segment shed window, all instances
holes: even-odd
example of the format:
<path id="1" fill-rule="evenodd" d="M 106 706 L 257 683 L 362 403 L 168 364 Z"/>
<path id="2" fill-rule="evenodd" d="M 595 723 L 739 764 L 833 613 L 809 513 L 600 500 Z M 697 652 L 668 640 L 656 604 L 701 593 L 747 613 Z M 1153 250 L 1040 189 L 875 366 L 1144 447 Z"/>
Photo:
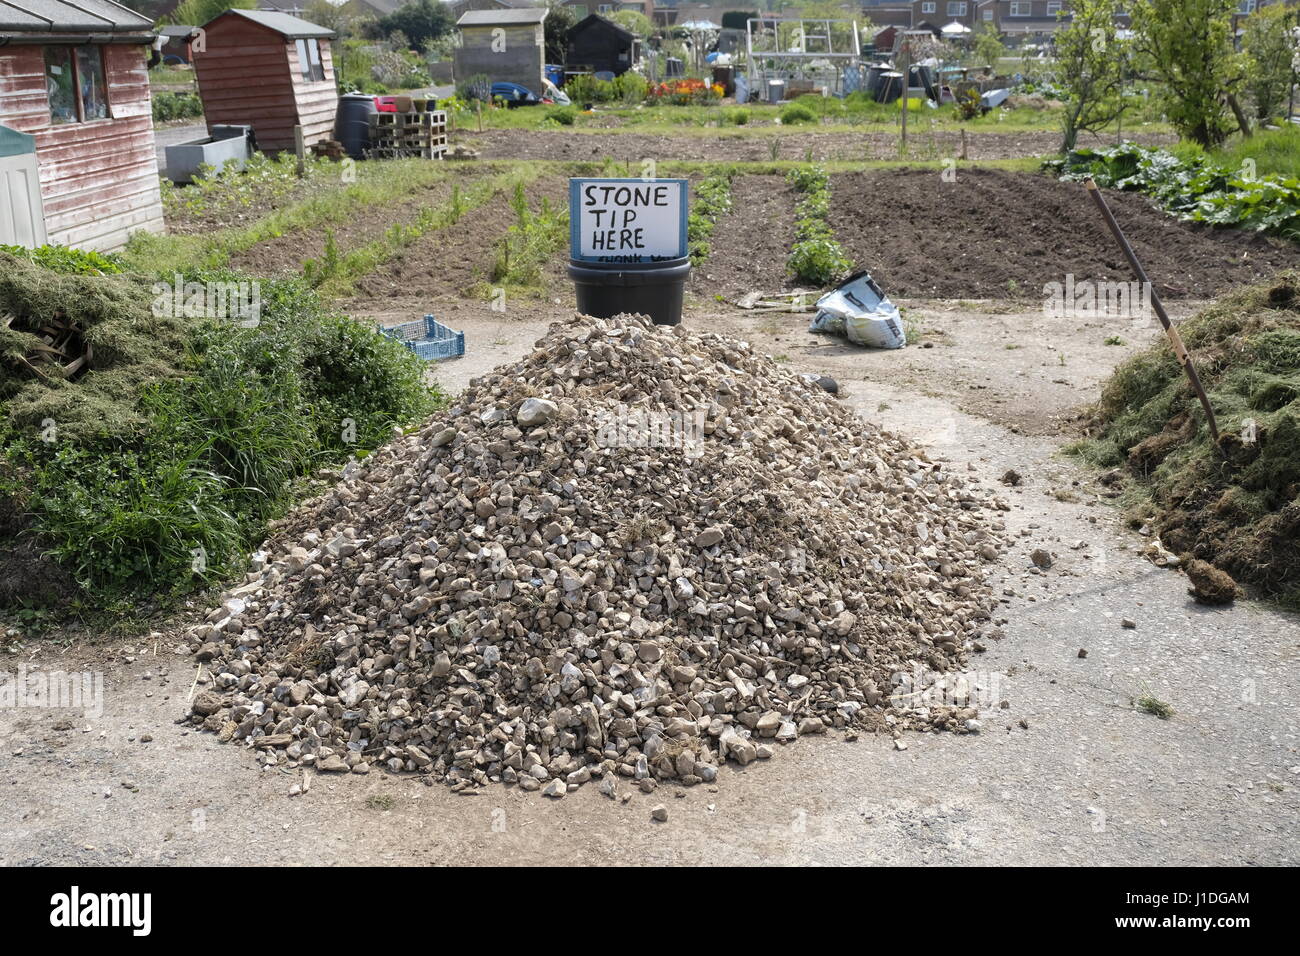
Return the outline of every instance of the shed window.
<path id="1" fill-rule="evenodd" d="M 45 51 L 46 84 L 52 125 L 65 124 L 105 119 L 110 117 L 103 62 L 102 48 L 98 46 L 67 47 L 61 46 L 46 46 Z"/>
<path id="2" fill-rule="evenodd" d="M 307 39 L 297 39 L 296 44 L 303 79 L 310 81 L 321 81 L 325 79 L 320 47 L 318 39 L 311 38 Z"/>

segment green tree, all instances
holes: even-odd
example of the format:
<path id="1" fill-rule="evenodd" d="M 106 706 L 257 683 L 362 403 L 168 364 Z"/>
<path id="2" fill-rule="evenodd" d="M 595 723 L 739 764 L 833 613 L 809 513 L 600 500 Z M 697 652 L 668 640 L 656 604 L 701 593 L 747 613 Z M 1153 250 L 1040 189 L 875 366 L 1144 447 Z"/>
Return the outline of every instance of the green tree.
<path id="1" fill-rule="evenodd" d="M 636 36 L 642 38 L 648 37 L 653 31 L 653 26 L 648 17 L 641 13 L 632 10 L 616 11 L 608 17 L 614 23 Z"/>
<path id="2" fill-rule="evenodd" d="M 572 9 L 557 2 L 551 2 L 548 6 L 548 11 L 544 26 L 544 40 L 546 63 L 563 65 L 566 61 L 568 45 L 567 32 L 577 21 Z"/>
<path id="3" fill-rule="evenodd" d="M 412 0 L 393 13 L 376 21 L 378 32 L 384 37 L 400 32 L 405 38 L 410 48 L 419 51 L 427 41 L 436 39 L 451 30 L 453 22 L 450 14 L 441 0 Z"/>
<path id="4" fill-rule="evenodd" d="M 256 9 L 257 0 L 185 0 L 164 19 L 171 24 L 201 27 L 223 12 L 232 9 Z"/>
<path id="5" fill-rule="evenodd" d="M 1294 73 L 1294 61 L 1298 53 L 1295 30 L 1300 22 L 1300 13 L 1279 3 L 1261 8 L 1245 20 L 1242 46 L 1246 59 L 1246 73 L 1245 88 L 1254 105 L 1256 117 L 1265 122 L 1280 113 L 1288 98 Z"/>
<path id="6" fill-rule="evenodd" d="M 347 33 L 352 18 L 345 10 L 343 5 L 336 5 L 328 0 L 310 0 L 303 9 L 302 18 L 311 23 L 333 30 L 341 36 Z"/>
<path id="7" fill-rule="evenodd" d="M 1115 22 L 1120 0 L 1074 0 L 1072 20 L 1055 34 L 1057 75 L 1065 92 L 1065 110 L 1062 122 L 1062 154 L 1073 149 L 1081 132 L 1102 130 L 1120 117 L 1123 109 L 1122 92 L 1123 64 L 1128 54 L 1127 42 L 1119 39 Z"/>
<path id="8" fill-rule="evenodd" d="M 995 74 L 999 71 L 999 60 L 1006 55 L 1006 48 L 1001 35 L 996 26 L 991 23 L 983 23 L 975 35 L 972 48 L 973 57 L 976 65 L 988 65 Z"/>
<path id="9" fill-rule="evenodd" d="M 1243 79 L 1243 58 L 1234 52 L 1232 16 L 1238 5 L 1237 0 L 1135 0 L 1131 11 L 1137 49 L 1146 56 L 1156 77 L 1165 85 L 1166 108 L 1170 121 L 1180 135 L 1206 148 L 1220 145 L 1234 126 L 1230 104 Z"/>

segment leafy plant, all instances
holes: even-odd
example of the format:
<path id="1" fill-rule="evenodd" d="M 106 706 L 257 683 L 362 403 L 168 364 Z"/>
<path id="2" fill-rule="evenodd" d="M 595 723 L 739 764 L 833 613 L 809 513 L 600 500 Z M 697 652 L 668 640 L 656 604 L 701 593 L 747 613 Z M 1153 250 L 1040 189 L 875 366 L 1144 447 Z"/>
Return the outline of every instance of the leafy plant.
<path id="1" fill-rule="evenodd" d="M 112 253 L 102 253 L 54 245 L 48 245 L 30 249 L 18 246 L 0 245 L 0 251 L 26 259 L 52 272 L 67 275 L 104 275 L 117 274 L 124 271 L 120 258 Z"/>
<path id="2" fill-rule="evenodd" d="M 152 97 L 152 114 L 154 122 L 161 122 L 203 116 L 202 102 L 198 95 L 193 93 L 162 90 L 154 93 Z"/>
<path id="3" fill-rule="evenodd" d="M 799 279 L 820 286 L 829 285 L 851 269 L 852 265 L 834 236 L 826 219 L 829 211 L 830 193 L 830 180 L 825 168 L 819 165 L 805 165 L 791 170 L 787 175 L 787 182 L 804 195 L 796 205 L 795 241 L 787 261 L 788 270 Z"/>
<path id="4" fill-rule="evenodd" d="M 732 205 L 731 190 L 734 171 L 726 168 L 701 180 L 695 187 L 695 196 L 688 219 L 687 233 L 691 259 L 694 264 L 698 264 L 708 257 L 711 250 L 709 240 L 718 219 L 730 210 Z"/>
<path id="5" fill-rule="evenodd" d="M 796 125 L 817 122 L 817 116 L 807 107 L 797 103 L 792 103 L 781 109 L 779 119 L 782 125 Z"/>
<path id="6" fill-rule="evenodd" d="M 1091 177 L 1101 186 L 1147 193 L 1180 219 L 1268 232 L 1300 241 L 1300 180 L 1289 177 L 1247 175 L 1243 170 L 1222 165 L 1204 154 L 1185 160 L 1166 151 L 1125 143 L 1112 148 L 1075 150 L 1062 159 L 1044 164 L 1066 180 L 1078 181 Z"/>
<path id="7" fill-rule="evenodd" d="M 577 109 L 570 105 L 553 108 L 547 111 L 547 120 L 563 126 L 573 126 L 576 120 L 578 113 Z"/>

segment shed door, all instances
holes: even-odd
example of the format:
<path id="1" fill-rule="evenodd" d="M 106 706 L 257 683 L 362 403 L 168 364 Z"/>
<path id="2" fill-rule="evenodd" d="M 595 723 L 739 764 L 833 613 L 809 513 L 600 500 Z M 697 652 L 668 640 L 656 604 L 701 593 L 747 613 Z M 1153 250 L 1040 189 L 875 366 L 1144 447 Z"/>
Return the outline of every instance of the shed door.
<path id="1" fill-rule="evenodd" d="M 17 245 L 32 248 L 46 244 L 47 240 L 35 150 L 33 137 L 0 126 L 0 245 Z"/>

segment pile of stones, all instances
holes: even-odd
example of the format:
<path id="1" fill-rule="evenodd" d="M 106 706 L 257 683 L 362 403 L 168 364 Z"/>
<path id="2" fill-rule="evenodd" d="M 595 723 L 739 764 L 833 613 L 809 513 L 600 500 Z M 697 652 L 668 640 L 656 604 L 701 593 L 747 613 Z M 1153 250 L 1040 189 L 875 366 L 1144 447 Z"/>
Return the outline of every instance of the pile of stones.
<path id="1" fill-rule="evenodd" d="M 852 414 L 818 386 L 735 340 L 624 316 L 604 321 L 581 316 L 553 326 L 527 358 L 472 382 L 453 408 L 345 471 L 337 485 L 278 524 L 247 576 L 188 636 L 204 670 L 189 720 L 255 750 L 266 765 L 364 773 L 376 768 L 427 774 L 462 790 L 501 781 L 559 796 L 594 778 L 611 797 L 621 781 L 648 791 L 660 780 L 713 782 L 725 761 L 747 764 L 802 735 L 925 727 L 976 730 L 973 710 L 924 705 L 892 695 L 898 673 L 956 671 L 987 628 L 994 603 L 983 574 L 1003 546 L 992 498 L 971 481 Z"/>

